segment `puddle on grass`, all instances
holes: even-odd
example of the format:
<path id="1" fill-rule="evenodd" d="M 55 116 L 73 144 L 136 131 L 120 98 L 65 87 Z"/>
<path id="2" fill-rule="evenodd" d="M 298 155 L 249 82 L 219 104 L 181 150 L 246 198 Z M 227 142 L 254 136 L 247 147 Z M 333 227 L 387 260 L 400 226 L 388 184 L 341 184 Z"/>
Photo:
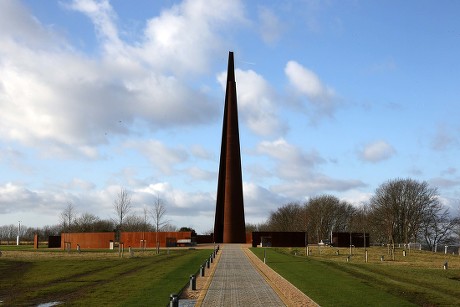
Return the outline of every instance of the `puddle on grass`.
<path id="1" fill-rule="evenodd" d="M 51 307 L 56 306 L 62 304 L 62 302 L 49 302 L 47 303 L 43 303 L 36 306 L 38 307 Z"/>

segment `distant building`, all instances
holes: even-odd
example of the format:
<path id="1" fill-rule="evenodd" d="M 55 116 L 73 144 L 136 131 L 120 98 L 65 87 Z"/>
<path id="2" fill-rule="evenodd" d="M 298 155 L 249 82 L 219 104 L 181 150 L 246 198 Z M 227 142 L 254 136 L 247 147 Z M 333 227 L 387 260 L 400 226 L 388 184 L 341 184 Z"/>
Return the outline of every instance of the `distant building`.
<path id="1" fill-rule="evenodd" d="M 125 248 L 131 247 L 136 248 L 155 248 L 157 239 L 160 247 L 172 247 L 177 246 L 178 242 L 186 242 L 182 240 L 192 243 L 192 233 L 189 231 L 187 232 L 122 232 L 120 238 L 120 243 L 123 243 Z M 84 249 L 96 249 L 113 248 L 115 240 L 115 232 L 103 232 L 101 233 L 61 233 L 61 248 L 65 248 L 76 249 L 77 245 Z"/>
<path id="2" fill-rule="evenodd" d="M 255 247 L 261 246 L 262 247 L 305 247 L 308 243 L 308 237 L 306 232 L 252 232 L 252 246 Z"/>
<path id="3" fill-rule="evenodd" d="M 369 233 L 361 233 L 352 232 L 354 233 L 344 232 L 332 232 L 332 242 L 331 242 L 334 247 L 348 247 L 352 245 L 356 247 L 369 247 L 370 245 L 370 238 Z"/>

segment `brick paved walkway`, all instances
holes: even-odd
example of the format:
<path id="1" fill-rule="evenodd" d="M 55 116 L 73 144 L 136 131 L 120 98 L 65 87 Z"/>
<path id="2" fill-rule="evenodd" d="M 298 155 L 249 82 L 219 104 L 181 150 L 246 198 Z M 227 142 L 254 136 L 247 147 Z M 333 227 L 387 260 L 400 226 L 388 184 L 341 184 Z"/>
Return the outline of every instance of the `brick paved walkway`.
<path id="1" fill-rule="evenodd" d="M 276 306 L 286 306 L 273 289 L 269 286 L 267 282 L 253 266 L 239 244 L 225 244 L 221 250 L 222 255 L 217 265 L 217 267 L 202 304 L 203 307 L 214 306 L 261 306 L 265 307 Z"/>

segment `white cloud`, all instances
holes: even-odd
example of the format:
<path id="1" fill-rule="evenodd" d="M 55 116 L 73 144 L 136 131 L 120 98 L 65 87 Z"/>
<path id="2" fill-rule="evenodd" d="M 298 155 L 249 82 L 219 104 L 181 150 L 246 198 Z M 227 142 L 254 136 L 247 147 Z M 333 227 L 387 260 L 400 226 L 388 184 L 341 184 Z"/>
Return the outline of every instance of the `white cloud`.
<path id="1" fill-rule="evenodd" d="M 352 189 L 341 194 L 340 199 L 344 200 L 357 207 L 359 207 L 363 205 L 363 204 L 367 204 L 373 195 L 373 193 L 369 192 L 363 192 L 359 190 L 355 189 Z"/>
<path id="2" fill-rule="evenodd" d="M 54 215 L 58 216 L 58 209 L 69 201 L 73 199 L 72 195 L 64 191 L 38 190 L 31 189 L 26 187 L 20 183 L 16 183 L 8 182 L 0 186 L 0 214 L 21 214 L 29 212 L 34 212 L 38 215 Z M 39 221 L 33 221 L 36 223 Z"/>
<path id="3" fill-rule="evenodd" d="M 179 227 L 185 226 L 194 228 L 200 233 L 208 230 L 212 228 L 214 220 L 215 202 L 215 194 L 203 192 L 187 192 L 177 189 L 172 184 L 161 182 L 136 189 L 134 199 L 138 208 L 144 206 L 150 207 L 158 196 L 164 204 L 166 209 L 166 217 L 170 219 L 170 223 Z"/>
<path id="4" fill-rule="evenodd" d="M 189 159 L 189 155 L 185 149 L 181 148 L 176 148 L 168 147 L 159 141 L 155 140 L 151 140 L 147 141 L 130 141 L 125 143 L 125 148 L 133 148 L 137 150 L 149 160 L 153 166 L 163 174 L 168 175 L 172 174 L 174 169 L 180 164 L 185 162 Z"/>
<path id="5" fill-rule="evenodd" d="M 208 171 L 198 167 L 194 166 L 189 168 L 185 171 L 189 174 L 192 180 L 196 180 L 213 181 L 217 180 L 217 173 L 214 171 Z"/>
<path id="6" fill-rule="evenodd" d="M 66 46 L 66 42 L 61 39 L 56 33 L 54 33 L 47 28 L 37 19 L 32 17 L 31 12 L 23 6 L 20 1 L 4 0 L 6 1 L 0 1 L 0 46 L 5 47 L 10 47 L 17 43 L 19 43 L 35 49 L 50 48 L 59 48 Z"/>
<path id="7" fill-rule="evenodd" d="M 389 159 L 397 152 L 390 144 L 382 140 L 380 140 L 366 145 L 357 153 L 362 160 L 374 163 Z"/>
<path id="8" fill-rule="evenodd" d="M 297 200 L 326 191 L 337 191 L 342 192 L 351 189 L 364 186 L 363 181 L 352 179 L 336 179 L 320 173 L 318 169 L 320 165 L 327 162 L 314 150 L 306 152 L 282 139 L 279 139 L 271 142 L 267 141 L 260 142 L 256 149 L 256 153 L 269 156 L 275 160 L 274 167 L 271 173 L 276 175 L 278 182 L 272 184 L 270 190 L 291 199 Z"/>
<path id="9" fill-rule="evenodd" d="M 282 204 L 287 202 L 287 200 L 274 192 L 269 190 L 254 183 L 249 182 L 245 182 L 243 186 L 244 196 L 245 216 L 246 222 L 260 222 L 260 218 L 267 218 L 270 212 L 275 210 Z"/>
<path id="10" fill-rule="evenodd" d="M 97 186 L 93 183 L 86 180 L 81 179 L 77 178 L 73 178 L 69 184 L 68 184 L 67 188 L 72 189 L 72 190 L 75 189 L 79 190 L 86 191 L 94 190 L 96 187 Z"/>
<path id="11" fill-rule="evenodd" d="M 435 136 L 432 138 L 431 143 L 431 147 L 433 150 L 440 151 L 444 151 L 450 148 L 451 146 L 460 144 L 459 143 L 459 141 L 448 128 L 446 125 L 440 124 L 437 128 Z"/>
<path id="12" fill-rule="evenodd" d="M 441 174 L 442 175 L 453 175 L 457 173 L 457 168 L 453 167 L 448 167 L 448 168 L 442 171 Z"/>
<path id="13" fill-rule="evenodd" d="M 325 193 L 328 191 L 335 192 L 341 192 L 365 186 L 365 185 L 362 181 L 353 179 L 335 179 L 322 174 L 311 174 L 293 181 L 289 181 L 278 184 L 271 187 L 274 192 L 282 194 L 295 199 L 305 199 L 309 197 Z"/>
<path id="14" fill-rule="evenodd" d="M 287 126 L 278 119 L 278 108 L 276 104 L 276 96 L 272 89 L 264 78 L 252 70 L 244 71 L 240 69 L 236 69 L 235 73 L 235 77 L 237 85 L 237 89 L 239 112 L 239 116 L 255 134 L 266 136 L 269 135 L 284 135 L 287 130 Z M 218 75 L 218 80 L 224 90 L 226 86 L 226 71 Z"/>
<path id="15" fill-rule="evenodd" d="M 192 154 L 197 158 L 207 160 L 213 160 L 214 158 L 214 154 L 205 149 L 203 146 L 199 145 L 195 144 L 197 145 L 192 145 L 190 148 Z"/>
<path id="16" fill-rule="evenodd" d="M 324 85 L 318 76 L 314 72 L 298 63 L 295 61 L 289 61 L 285 68 L 285 73 L 293 89 L 301 96 L 305 96 L 309 103 L 307 110 L 312 117 L 321 116 L 332 116 L 338 105 L 338 100 L 333 89 L 328 86 Z"/>
<path id="17" fill-rule="evenodd" d="M 92 213 L 102 219 L 110 219 L 115 217 L 113 203 L 120 189 L 120 185 L 110 185 L 100 189 L 89 189 L 82 193 L 74 193 L 70 190 L 62 187 L 53 191 L 49 190 L 31 189 L 25 187 L 21 184 L 7 183 L 0 186 L 0 214 L 4 217 L 8 215 L 15 224 L 19 219 L 25 227 L 40 227 L 59 224 L 59 215 L 69 202 L 73 204 L 77 214 Z M 125 187 L 131 196 L 132 210 L 129 214 L 140 215 L 144 206 L 151 207 L 158 196 L 165 204 L 168 218 L 174 226 L 193 226 L 196 230 L 205 231 L 212 227 L 214 219 L 215 201 L 215 194 L 203 192 L 187 192 L 176 189 L 172 184 L 165 182 L 158 182 L 153 184 Z M 68 183 L 63 186 L 73 189 Z M 72 180 L 72 184 L 80 180 Z"/>
<path id="18" fill-rule="evenodd" d="M 447 189 L 454 188 L 458 186 L 460 186 L 460 179 L 453 179 L 455 180 L 440 177 L 436 177 L 429 180 L 429 182 L 431 186 L 443 189 Z"/>
<path id="19" fill-rule="evenodd" d="M 145 31 L 142 47 L 135 50 L 144 61 L 164 70 L 180 73 L 186 71 L 202 72 L 207 69 L 210 58 L 222 50 L 224 43 L 218 34 L 223 28 L 222 26 L 231 24 L 236 27 L 240 24 L 245 22 L 243 6 L 240 1 L 228 1 L 186 0 L 168 10 L 164 10 L 161 15 L 148 21 Z"/>
<path id="20" fill-rule="evenodd" d="M 24 210 L 30 210 L 34 204 L 37 204 L 38 195 L 34 192 L 21 186 L 11 183 L 7 183 L 0 187 L 0 211 L 2 214 L 9 213 L 18 209 L 18 202 L 20 202 L 21 208 Z"/>
<path id="21" fill-rule="evenodd" d="M 258 14 L 260 25 L 259 31 L 262 38 L 264 42 L 268 44 L 272 44 L 278 41 L 285 27 L 283 23 L 279 19 L 275 13 L 270 9 L 266 7 L 259 7 Z"/>
<path id="22" fill-rule="evenodd" d="M 219 1 L 187 1 L 163 12 L 161 16 L 152 19 L 145 28 L 144 39 L 131 45 L 121 40 L 116 23 L 116 14 L 108 1 L 75 0 L 67 7 L 87 15 L 94 23 L 104 51 L 100 59 L 90 59 L 69 47 L 66 41 L 39 23 L 22 7 L 11 2 L 2 2 L 1 20 L 13 20 L 16 27 L 10 31 L 11 27 L 0 27 L 0 106 L 2 110 L 0 117 L 0 135 L 7 139 L 19 141 L 24 144 L 42 149 L 47 155 L 64 156 L 84 156 L 90 158 L 100 158 L 98 145 L 108 143 L 111 137 L 136 132 L 136 124 L 142 124 L 153 130 L 162 129 L 183 125 L 193 125 L 212 121 L 219 114 L 217 104 L 212 103 L 204 93 L 194 88 L 191 80 L 182 79 L 184 72 L 196 73 L 207 67 L 213 52 L 220 51 L 217 37 L 220 26 L 232 22 L 244 22 L 241 4 L 234 1 L 223 4 Z M 163 41 L 162 35 L 170 35 L 172 46 Z M 179 75 L 171 75 L 174 70 L 180 70 Z M 29 42 L 30 37 L 34 38 L 33 43 Z M 174 33 L 168 34 L 165 29 Z M 18 35 L 25 39 L 17 39 Z"/>
<path id="23" fill-rule="evenodd" d="M 282 178 L 291 180 L 292 179 L 299 179 L 308 177 L 308 175 L 312 173 L 314 168 L 319 164 L 326 162 L 316 151 L 312 150 L 309 152 L 304 152 L 297 147 L 289 144 L 285 139 L 281 138 L 274 141 L 264 141 L 258 144 L 256 151 L 260 154 L 267 155 L 277 160 L 276 174 Z"/>
<path id="24" fill-rule="evenodd" d="M 96 1 L 92 0 L 75 0 L 67 6 L 72 9 L 83 13 L 87 15 L 92 21 L 96 27 L 98 34 L 102 39 L 107 40 L 106 47 L 113 45 L 116 49 L 121 48 L 123 44 L 119 38 L 118 34 L 118 30 L 115 24 L 116 14 L 110 4 L 107 0 Z M 110 54 L 110 48 L 108 51 Z"/>

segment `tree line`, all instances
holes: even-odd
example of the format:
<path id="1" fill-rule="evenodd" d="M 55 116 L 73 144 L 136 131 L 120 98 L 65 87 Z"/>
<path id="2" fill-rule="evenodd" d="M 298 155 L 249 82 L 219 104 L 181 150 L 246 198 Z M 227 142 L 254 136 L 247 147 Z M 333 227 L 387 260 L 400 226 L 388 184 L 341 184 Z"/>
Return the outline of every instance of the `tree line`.
<path id="1" fill-rule="evenodd" d="M 425 182 L 421 182 L 411 179 L 394 179 L 381 184 L 367 203 L 356 206 L 335 196 L 326 194 L 314 197 L 303 203 L 297 202 L 288 203 L 271 212 L 266 222 L 256 225 L 248 225 L 248 230 L 269 231 L 296 231 L 307 232 L 310 243 L 329 239 L 332 232 L 369 232 L 372 242 L 385 244 L 410 243 L 421 243 L 428 249 L 433 250 L 439 245 L 460 245 L 460 212 L 455 216 L 451 215 L 448 208 L 441 203 L 437 189 L 431 187 Z"/>
<path id="2" fill-rule="evenodd" d="M 295 231 L 308 232 L 309 242 L 318 242 L 329 239 L 331 232 L 365 232 L 370 234 L 372 242 L 384 244 L 409 243 L 422 243 L 427 249 L 434 250 L 439 245 L 451 245 L 460 244 L 460 211 L 454 216 L 441 202 L 437 189 L 430 186 L 426 183 L 407 178 L 390 180 L 380 185 L 367 203 L 356 206 L 333 195 L 325 194 L 314 197 L 305 202 L 291 202 L 283 205 L 271 213 L 263 224 L 246 224 L 246 231 Z M 79 214 L 73 203 L 68 203 L 60 214 L 60 224 L 52 226 L 45 226 L 41 228 L 21 227 L 20 232 L 21 240 L 32 241 L 35 233 L 44 238 L 53 235 L 59 235 L 63 232 L 115 232 L 118 237 L 121 231 L 195 231 L 186 227 L 179 229 L 171 224 L 166 218 L 166 206 L 158 195 L 150 206 L 143 208 L 142 214 L 132 214 L 131 195 L 125 188 L 121 187 L 113 202 L 114 218 L 102 219 L 93 214 L 86 212 Z M 18 232 L 18 224 L 0 226 L 0 243 L 14 243 Z"/>
<path id="3" fill-rule="evenodd" d="M 134 214 L 131 199 L 131 193 L 126 189 L 121 187 L 113 202 L 113 208 L 114 218 L 102 219 L 91 213 L 87 212 L 79 213 L 76 206 L 69 202 L 61 212 L 59 216 L 59 224 L 51 226 L 45 226 L 41 228 L 35 228 L 23 226 L 18 230 L 18 225 L 13 224 L 0 226 L 0 243 L 11 244 L 15 242 L 19 230 L 20 241 L 33 241 L 34 234 L 38 234 L 40 238 L 46 238 L 59 235 L 64 232 L 115 232 L 118 239 L 121 231 L 129 232 L 148 231 L 195 231 L 187 227 L 178 228 L 170 223 L 166 216 L 166 206 L 162 199 L 157 195 L 154 201 L 150 205 L 143 208 L 142 214 Z"/>

